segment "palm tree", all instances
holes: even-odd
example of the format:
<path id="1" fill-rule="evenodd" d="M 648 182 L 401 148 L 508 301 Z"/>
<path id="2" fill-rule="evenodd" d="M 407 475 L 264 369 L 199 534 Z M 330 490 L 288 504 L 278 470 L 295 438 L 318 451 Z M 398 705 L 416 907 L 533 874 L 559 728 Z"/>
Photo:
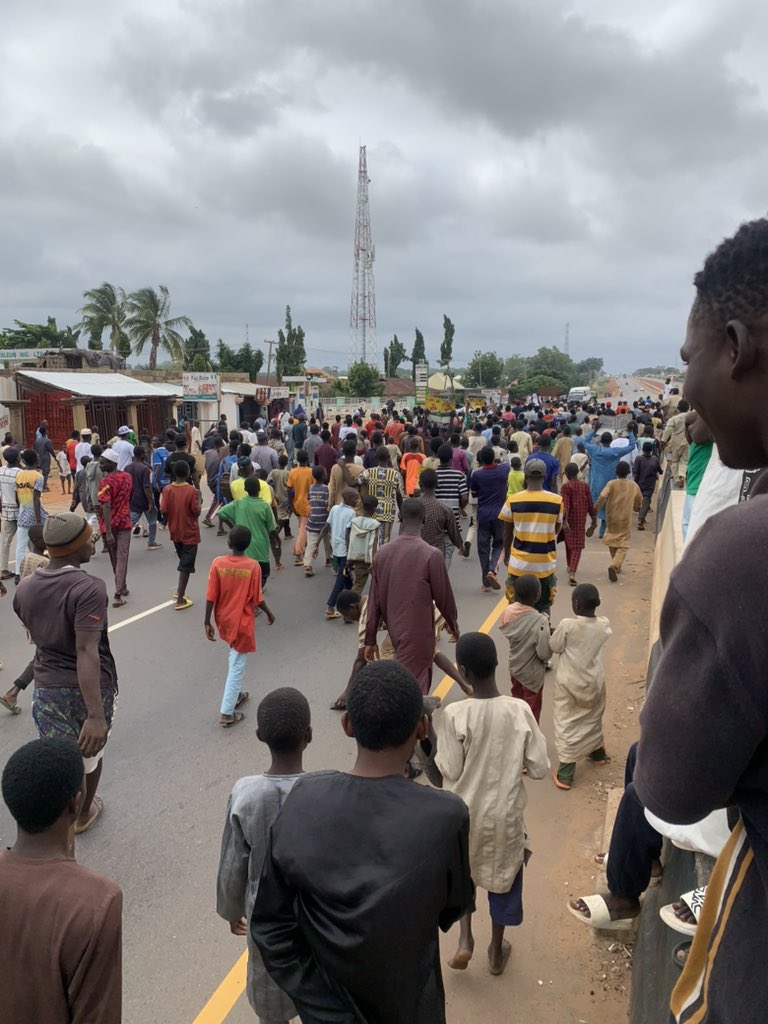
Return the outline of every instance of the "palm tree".
<path id="1" fill-rule="evenodd" d="M 187 316 L 170 317 L 170 300 L 168 286 L 160 285 L 157 291 L 150 287 L 142 288 L 130 294 L 127 299 L 128 318 L 126 324 L 133 342 L 134 352 L 137 356 L 142 352 L 146 343 L 150 343 L 149 370 L 155 370 L 157 366 L 157 353 L 161 346 L 167 350 L 175 363 L 183 363 L 185 348 L 185 341 L 177 328 L 192 329 L 192 321 Z"/>
<path id="2" fill-rule="evenodd" d="M 104 281 L 99 287 L 82 293 L 87 303 L 79 310 L 81 317 L 81 330 L 89 336 L 89 348 L 102 349 L 102 336 L 105 329 L 109 329 L 109 348 L 117 354 L 130 354 L 130 340 L 126 331 L 126 297 L 123 289 Z"/>

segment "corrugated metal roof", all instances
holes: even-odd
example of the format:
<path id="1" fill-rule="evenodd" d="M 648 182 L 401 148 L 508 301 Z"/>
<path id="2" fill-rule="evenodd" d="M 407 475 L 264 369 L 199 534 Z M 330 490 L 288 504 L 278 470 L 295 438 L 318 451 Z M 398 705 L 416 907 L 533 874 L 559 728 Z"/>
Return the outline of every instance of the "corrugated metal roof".
<path id="1" fill-rule="evenodd" d="M 183 392 L 180 386 L 167 383 L 155 384 L 145 382 L 120 373 L 91 373 L 19 370 L 18 375 L 44 385 L 87 397 L 112 398 L 135 398 L 168 397 L 179 395 Z"/>
<path id="2" fill-rule="evenodd" d="M 235 394 L 255 396 L 257 388 L 256 383 L 246 382 L 230 382 L 221 382 L 221 392 L 228 394 Z M 263 388 L 263 385 L 258 386 Z"/>

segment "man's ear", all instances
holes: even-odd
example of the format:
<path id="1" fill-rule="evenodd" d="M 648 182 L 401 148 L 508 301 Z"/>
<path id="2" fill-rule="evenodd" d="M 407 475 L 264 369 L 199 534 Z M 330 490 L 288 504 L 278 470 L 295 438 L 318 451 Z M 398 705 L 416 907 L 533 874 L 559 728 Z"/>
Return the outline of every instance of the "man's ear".
<path id="1" fill-rule="evenodd" d="M 341 722 L 342 728 L 346 736 L 354 739 L 354 732 L 347 710 L 342 715 Z"/>
<path id="2" fill-rule="evenodd" d="M 755 364 L 757 352 L 757 343 L 755 335 L 741 320 L 734 319 L 728 322 L 725 329 L 729 344 L 729 353 L 731 361 L 731 377 L 737 379 L 750 371 Z"/>

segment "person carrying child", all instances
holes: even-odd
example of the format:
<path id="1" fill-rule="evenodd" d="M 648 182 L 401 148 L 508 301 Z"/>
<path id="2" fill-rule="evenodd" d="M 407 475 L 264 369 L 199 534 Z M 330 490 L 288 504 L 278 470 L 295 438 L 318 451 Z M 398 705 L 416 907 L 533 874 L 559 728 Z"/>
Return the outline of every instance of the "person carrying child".
<path id="1" fill-rule="evenodd" d="M 228 802 L 217 877 L 217 912 L 229 925 L 233 935 L 248 937 L 248 963 L 246 989 L 249 1002 L 262 1024 L 284 1024 L 295 1017 L 297 1012 L 291 999 L 270 976 L 247 926 L 255 902 L 271 829 L 294 785 L 304 774 L 302 754 L 312 739 L 309 704 L 303 694 L 294 688 L 286 687 L 272 691 L 263 698 L 257 709 L 257 738 L 269 748 L 272 763 L 266 772 L 243 777 L 235 783 Z M 246 529 L 236 526 L 232 532 Z"/>
<path id="2" fill-rule="evenodd" d="M 474 883 L 488 892 L 492 931 L 488 954 L 490 974 L 503 974 L 511 952 L 510 943 L 504 939 L 505 928 L 523 923 L 523 868 L 530 856 L 523 814 L 528 799 L 522 777 L 525 769 L 530 779 L 544 779 L 550 766 L 545 740 L 527 703 L 499 693 L 494 675 L 498 664 L 495 644 L 489 636 L 478 632 L 462 634 L 457 643 L 456 659 L 460 672 L 473 688 L 472 697 L 449 704 L 436 722 L 437 744 L 435 763 L 443 777 L 443 788 L 462 798 L 470 813 L 469 852 L 471 873 Z M 461 917 L 458 950 L 448 962 L 453 969 L 465 970 L 474 951 L 471 912 Z"/>
<path id="3" fill-rule="evenodd" d="M 593 764 L 602 766 L 608 762 L 603 738 L 603 716 L 606 704 L 605 683 L 602 649 L 612 633 L 607 617 L 597 617 L 595 613 L 601 602 L 597 588 L 591 584 L 579 584 L 572 593 L 572 606 L 576 617 L 562 619 L 549 640 L 552 651 L 560 655 L 555 680 L 553 711 L 555 745 L 560 763 L 553 777 L 555 787 L 570 791 L 574 780 L 577 760 L 586 756 Z"/>
<path id="4" fill-rule="evenodd" d="M 350 531 L 347 558 L 349 571 L 352 579 L 352 589 L 361 594 L 364 590 L 372 565 L 373 559 L 378 547 L 380 524 L 374 516 L 378 505 L 378 499 L 370 494 L 362 498 L 362 513 L 354 516 L 350 523 Z"/>
<path id="5" fill-rule="evenodd" d="M 514 590 L 515 601 L 504 609 L 499 621 L 499 629 L 509 642 L 509 667 L 511 682 L 511 696 L 527 702 L 538 724 L 540 720 L 543 696 L 543 686 L 548 663 L 551 656 L 550 639 L 551 628 L 549 617 L 535 609 L 541 594 L 541 584 L 537 577 L 527 574 L 515 578 Z"/>

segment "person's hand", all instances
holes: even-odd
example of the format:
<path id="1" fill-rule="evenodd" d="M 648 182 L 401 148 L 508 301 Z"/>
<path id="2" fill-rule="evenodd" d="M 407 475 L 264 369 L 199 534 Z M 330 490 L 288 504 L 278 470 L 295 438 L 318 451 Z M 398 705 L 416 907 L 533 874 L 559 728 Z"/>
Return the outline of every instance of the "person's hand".
<path id="1" fill-rule="evenodd" d="M 275 616 L 271 612 L 267 614 L 267 622 L 269 626 L 273 625 L 275 621 Z"/>
<path id="2" fill-rule="evenodd" d="M 110 532 L 105 532 L 104 536 L 104 540 L 107 546 L 111 547 L 115 545 L 115 540 L 114 535 Z"/>
<path id="3" fill-rule="evenodd" d="M 7 595 L 7 589 L 1 581 L 0 583 L 0 597 L 3 597 Z"/>
<path id="4" fill-rule="evenodd" d="M 313 550 L 312 553 L 311 557 L 315 559 L 318 555 L 319 551 L 319 545 L 316 545 Z"/>
<path id="5" fill-rule="evenodd" d="M 377 651 L 376 645 L 365 645 L 364 650 L 364 658 L 367 663 L 372 663 L 375 659 Z"/>
<path id="6" fill-rule="evenodd" d="M 460 635 L 458 628 L 455 632 L 448 632 L 447 636 L 449 643 L 453 644 L 457 643 Z"/>
<path id="7" fill-rule="evenodd" d="M 88 717 L 83 724 L 78 739 L 78 745 L 84 758 L 93 757 L 101 751 L 107 742 L 108 734 L 108 727 L 104 715 L 97 717 Z"/>
<path id="8" fill-rule="evenodd" d="M 205 623 L 204 628 L 206 637 L 210 641 L 216 641 L 216 635 L 214 627 L 212 623 Z"/>
<path id="9" fill-rule="evenodd" d="M 571 528 L 567 520 L 565 521 L 564 521 L 562 525 L 562 529 L 565 534 L 570 533 Z"/>
<path id="10" fill-rule="evenodd" d="M 238 920 L 230 922 L 230 932 L 234 935 L 243 937 L 247 935 L 247 923 L 244 917 Z"/>

